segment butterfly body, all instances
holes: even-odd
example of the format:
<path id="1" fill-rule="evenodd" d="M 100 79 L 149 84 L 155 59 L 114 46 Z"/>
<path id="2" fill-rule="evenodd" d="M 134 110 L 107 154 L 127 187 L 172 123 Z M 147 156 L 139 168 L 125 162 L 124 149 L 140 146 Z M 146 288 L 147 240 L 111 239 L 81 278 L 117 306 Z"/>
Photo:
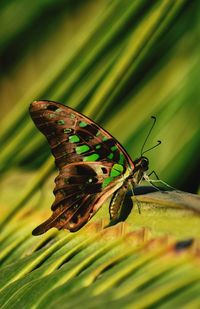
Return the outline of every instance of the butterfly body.
<path id="1" fill-rule="evenodd" d="M 55 188 L 54 190 L 55 200 L 51 208 L 53 212 L 52 216 L 33 231 L 33 235 L 39 235 L 54 227 L 61 229 L 67 229 L 71 231 L 76 231 L 86 224 L 108 198 L 114 193 L 118 192 L 116 199 L 111 201 L 110 208 L 110 213 L 111 219 L 117 217 L 118 213 L 118 206 L 123 199 L 127 190 L 128 186 L 133 186 L 141 181 L 145 172 L 148 168 L 148 158 L 142 157 L 133 162 L 123 147 L 118 143 L 116 139 L 98 125 L 88 118 L 74 110 L 59 103 L 47 101 L 36 101 L 31 104 L 30 109 L 30 113 L 33 120 L 38 129 L 45 135 L 51 148 L 52 153 L 55 158 L 55 164 L 59 170 L 59 174 L 55 180 Z"/>

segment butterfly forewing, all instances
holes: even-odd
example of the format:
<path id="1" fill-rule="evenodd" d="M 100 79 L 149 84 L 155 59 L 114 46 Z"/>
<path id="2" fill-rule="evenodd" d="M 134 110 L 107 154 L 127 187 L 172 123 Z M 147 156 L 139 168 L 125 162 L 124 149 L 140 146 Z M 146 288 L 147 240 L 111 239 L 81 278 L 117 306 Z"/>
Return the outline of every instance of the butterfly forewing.
<path id="1" fill-rule="evenodd" d="M 90 219 L 99 208 L 108 196 L 112 194 L 116 189 L 123 185 L 124 178 L 128 176 L 134 167 L 133 163 L 128 155 L 121 145 L 105 130 L 88 118 L 72 109 L 59 103 L 47 101 L 40 101 L 31 103 L 30 110 L 31 117 L 38 128 L 46 137 L 48 141 L 55 159 L 55 163 L 59 170 L 59 174 L 54 181 L 56 185 L 54 190 L 55 200 L 52 206 L 53 214 L 47 221 L 34 230 L 34 234 L 40 234 L 55 226 L 59 229 L 66 228 L 72 231 L 78 230 L 82 226 Z"/>

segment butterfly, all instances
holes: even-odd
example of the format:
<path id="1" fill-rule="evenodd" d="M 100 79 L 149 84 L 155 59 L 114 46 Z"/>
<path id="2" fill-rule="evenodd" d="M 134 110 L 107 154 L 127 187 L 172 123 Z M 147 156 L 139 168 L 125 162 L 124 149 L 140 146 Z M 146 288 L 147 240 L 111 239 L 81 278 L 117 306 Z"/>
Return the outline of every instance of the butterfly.
<path id="1" fill-rule="evenodd" d="M 55 158 L 55 163 L 59 171 L 58 175 L 55 179 L 55 188 L 53 192 L 55 196 L 55 200 L 51 207 L 53 212 L 50 218 L 33 230 L 32 235 L 39 235 L 44 233 L 54 227 L 58 229 L 67 229 L 73 233 L 85 225 L 94 215 L 108 198 L 112 196 L 109 206 L 110 219 L 115 220 L 119 217 L 120 207 L 124 200 L 129 187 L 134 188 L 143 178 L 146 171 L 148 170 L 149 162 L 148 158 L 142 155 L 137 159 L 133 161 L 120 143 L 109 133 L 89 118 L 71 108 L 59 103 L 51 101 L 36 101 L 31 104 L 29 109 L 31 117 L 36 126 L 46 137 L 51 148 L 51 152 Z M 151 129 L 145 141 L 145 143 L 151 131 Z"/>

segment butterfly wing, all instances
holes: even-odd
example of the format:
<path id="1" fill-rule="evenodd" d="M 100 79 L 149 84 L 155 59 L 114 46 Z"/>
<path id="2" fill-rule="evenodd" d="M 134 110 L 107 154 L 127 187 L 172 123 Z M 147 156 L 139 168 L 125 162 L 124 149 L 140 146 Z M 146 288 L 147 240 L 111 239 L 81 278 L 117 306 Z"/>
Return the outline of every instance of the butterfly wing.
<path id="1" fill-rule="evenodd" d="M 109 196 L 122 185 L 124 180 L 131 172 L 134 168 L 134 164 L 122 146 L 105 130 L 88 118 L 74 110 L 59 103 L 47 101 L 40 101 L 31 103 L 30 110 L 31 117 L 38 128 L 46 137 L 48 141 L 55 159 L 55 163 L 59 170 L 59 174 L 55 181 L 56 185 L 54 190 L 55 200 L 52 206 L 53 213 L 50 218 L 33 231 L 34 235 L 41 234 L 53 227 L 60 229 L 65 228 L 71 231 L 76 231 L 86 223 L 95 213 L 107 198 Z"/>
<path id="2" fill-rule="evenodd" d="M 97 211 L 108 197 L 123 184 L 123 177 L 119 176 L 113 181 L 103 188 L 103 182 L 109 175 L 112 169 L 112 164 L 105 165 L 100 162 L 92 162 L 86 163 L 82 162 L 80 163 L 72 163 L 61 169 L 59 174 L 55 180 L 56 185 L 54 190 L 55 200 L 51 208 L 53 212 L 51 217 L 33 231 L 33 235 L 39 235 L 54 227 L 58 229 L 68 229 L 72 232 L 76 231 L 86 224 Z"/>

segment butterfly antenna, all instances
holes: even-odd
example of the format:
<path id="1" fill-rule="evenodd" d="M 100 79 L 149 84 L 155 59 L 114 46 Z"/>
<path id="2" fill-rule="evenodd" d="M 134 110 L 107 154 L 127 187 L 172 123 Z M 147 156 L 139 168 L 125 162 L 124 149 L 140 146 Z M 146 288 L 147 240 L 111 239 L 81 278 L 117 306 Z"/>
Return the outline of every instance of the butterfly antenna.
<path id="1" fill-rule="evenodd" d="M 142 155 L 147 152 L 155 148 L 161 144 L 161 141 L 159 140 L 158 139 L 157 144 L 143 152 Z"/>
<path id="2" fill-rule="evenodd" d="M 148 151 L 156 147 L 161 144 L 161 141 L 157 141 L 159 142 L 154 146 L 145 151 L 144 152 L 144 148 L 149 137 L 154 127 L 156 122 L 156 118 L 155 116 L 151 116 L 152 120 L 153 118 L 153 123 L 149 131 L 143 144 L 141 150 L 141 156 Z"/>

